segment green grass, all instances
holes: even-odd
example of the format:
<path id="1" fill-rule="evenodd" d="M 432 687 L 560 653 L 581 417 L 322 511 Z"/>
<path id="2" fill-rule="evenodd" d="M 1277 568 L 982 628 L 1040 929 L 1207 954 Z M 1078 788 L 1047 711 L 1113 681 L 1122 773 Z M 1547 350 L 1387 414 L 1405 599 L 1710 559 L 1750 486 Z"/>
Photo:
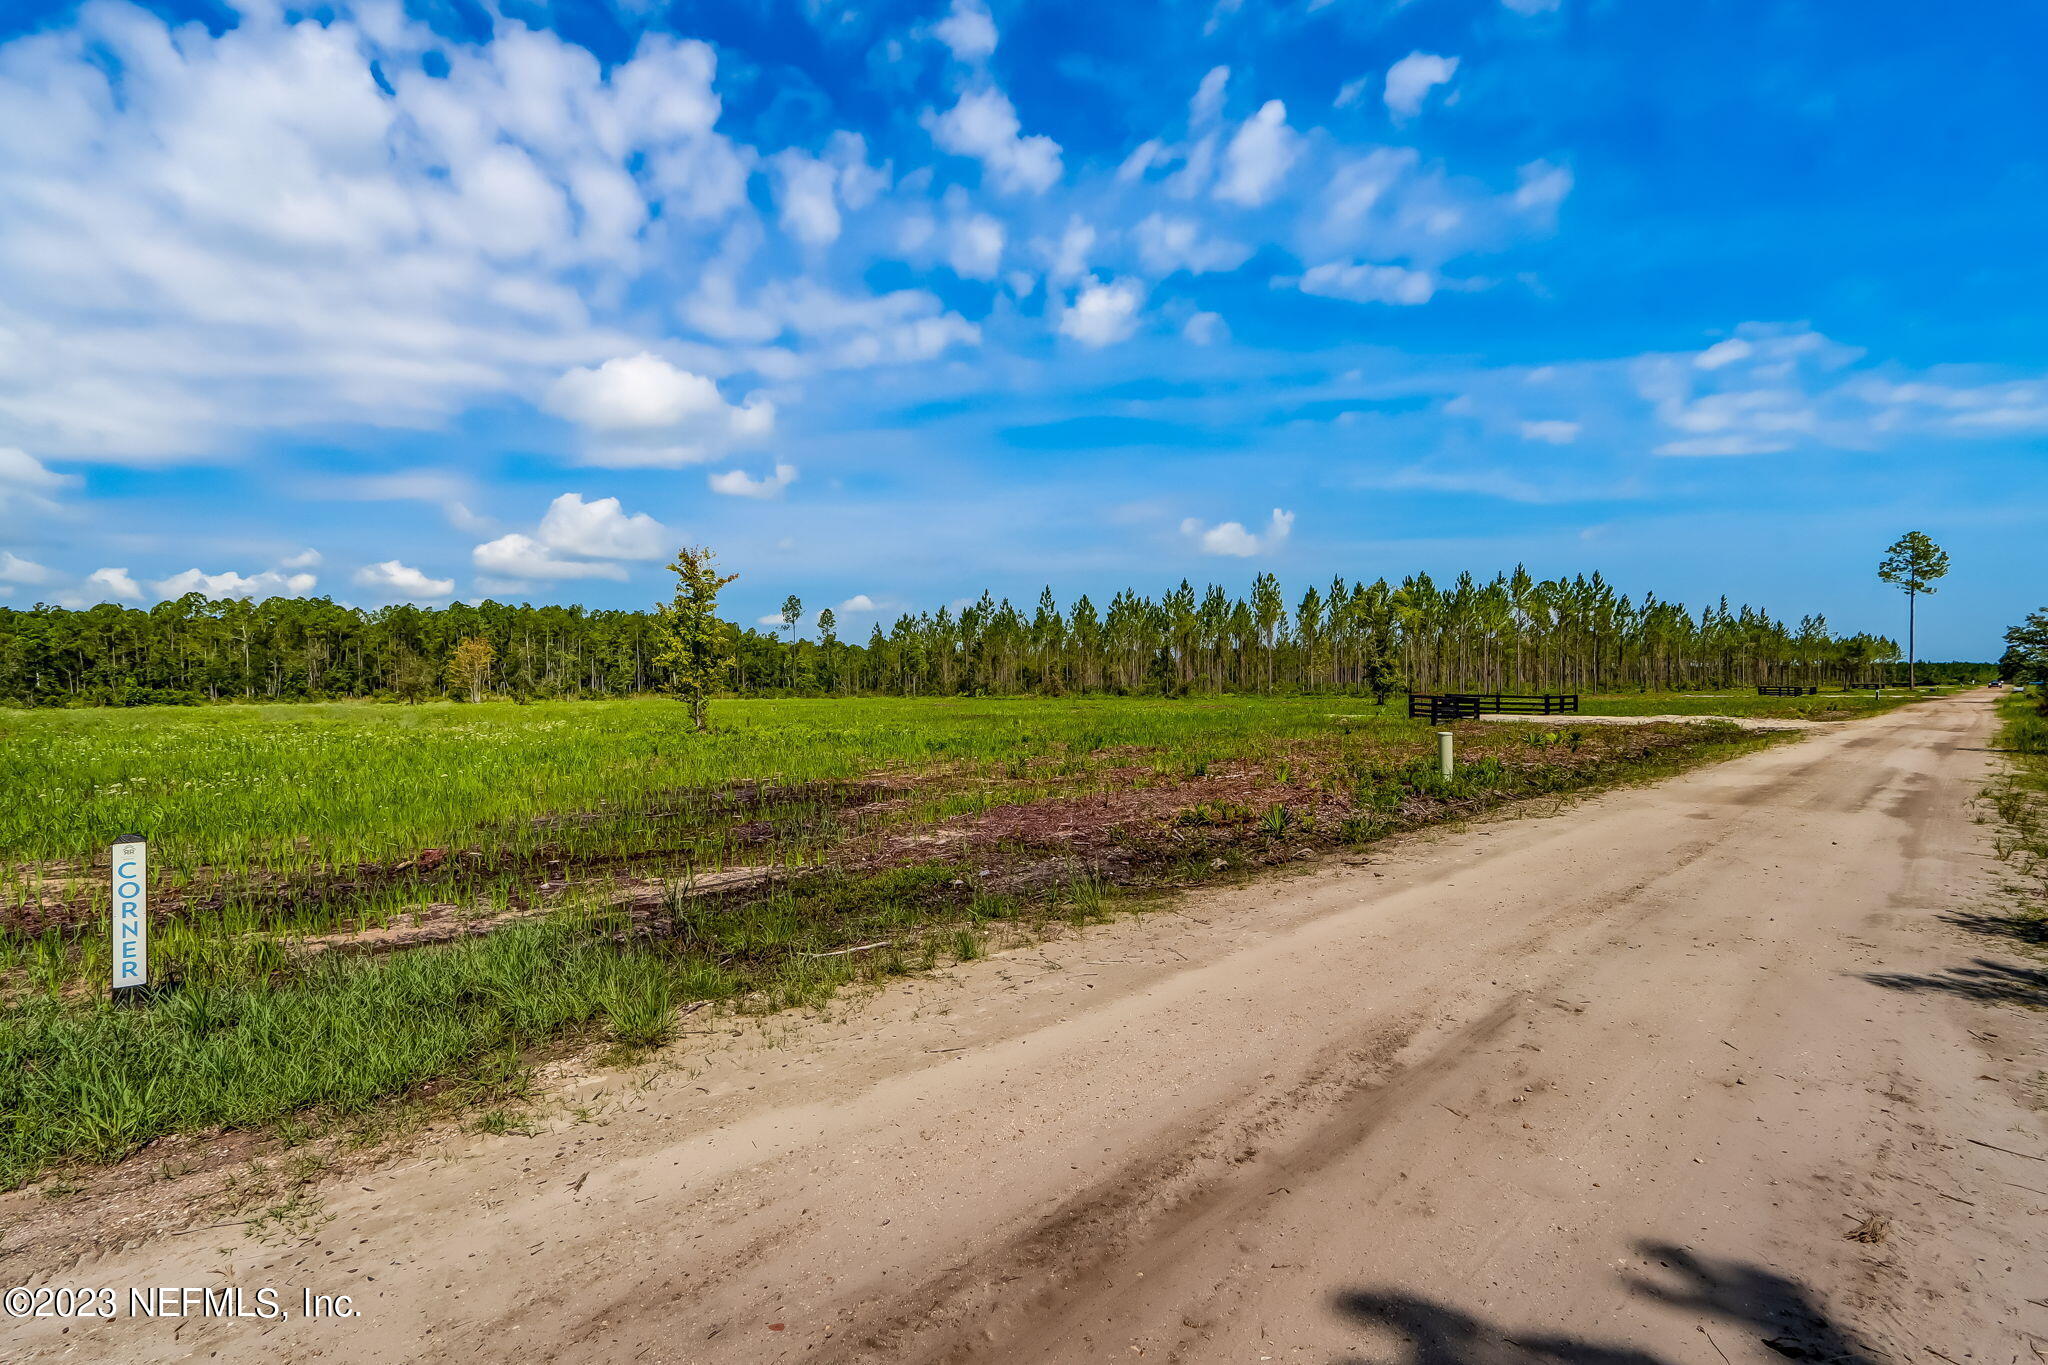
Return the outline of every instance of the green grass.
<path id="1" fill-rule="evenodd" d="M 1925 695 L 1947 695 L 1958 688 L 1925 688 L 1918 695 L 1902 688 L 1888 689 L 1878 696 L 1867 690 L 1845 692 L 1827 689 L 1812 697 L 1761 697 L 1752 689 L 1719 693 L 1655 693 L 1588 695 L 1582 698 L 1583 713 L 1591 715 L 1637 716 L 1658 715 L 1721 715 L 1746 718 L 1793 719 L 1850 719 L 1885 712 Z"/>
<path id="2" fill-rule="evenodd" d="M 1998 846 L 2001 855 L 2022 877 L 2023 912 L 2033 915 L 2037 942 L 2048 938 L 2048 711 L 2040 707 L 2038 695 L 2012 695 L 1999 705 L 2003 724 L 1996 743 L 2007 755 L 2007 771 L 1985 792 L 2002 825 Z"/>
<path id="3" fill-rule="evenodd" d="M 1520 796 L 1582 788 L 1762 742 L 1724 727 L 1467 726 L 1455 779 L 1437 774 L 1428 729 L 1345 698 L 1204 700 L 725 702 L 713 736 L 688 736 L 680 707 L 659 701 L 400 708 L 367 704 L 8 714 L 0 718 L 0 779 L 18 796 L 0 818 L 0 1188 L 67 1162 L 111 1160 L 168 1133 L 363 1116 L 400 1097 L 445 1096 L 500 1116 L 538 1054 L 572 1043 L 646 1049 L 672 1037 L 686 1003 L 766 1010 L 822 1000 L 844 985 L 982 955 L 994 939 L 1105 919 L 1136 889 L 1182 885 L 1473 810 Z M 141 1010 L 106 1006 L 105 876 L 91 858 L 116 833 L 152 838 L 155 963 L 183 984 Z M 888 839 L 1057 801 L 1138 796 L 1172 787 L 1130 835 L 1034 836 L 903 853 Z M 396 951 L 306 951 L 306 935 L 349 933 L 451 903 L 467 917 L 510 915 L 493 933 Z M 736 864 L 786 870 L 757 885 L 697 893 L 690 878 Z M 620 886 L 656 889 L 623 908 Z"/>

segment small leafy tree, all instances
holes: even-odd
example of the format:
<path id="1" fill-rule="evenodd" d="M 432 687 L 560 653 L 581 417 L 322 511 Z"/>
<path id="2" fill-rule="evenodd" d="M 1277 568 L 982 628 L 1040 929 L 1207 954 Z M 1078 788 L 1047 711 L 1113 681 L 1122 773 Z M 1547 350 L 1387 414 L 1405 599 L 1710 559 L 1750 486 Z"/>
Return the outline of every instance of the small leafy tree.
<path id="1" fill-rule="evenodd" d="M 658 646 L 654 661 L 669 672 L 671 692 L 689 705 L 693 729 L 700 733 L 708 730 L 708 700 L 733 660 L 732 629 L 715 615 L 718 594 L 739 575 L 720 575 L 716 570 L 714 552 L 707 547 L 683 547 L 670 567 L 678 580 L 672 601 L 658 607 Z"/>
<path id="2" fill-rule="evenodd" d="M 1879 579 L 1906 591 L 1909 603 L 1909 636 L 1908 640 L 1909 686 L 1917 686 L 1916 604 L 1918 595 L 1934 593 L 1933 583 L 1947 574 L 1949 566 L 1949 556 L 1923 532 L 1915 531 L 1906 534 L 1889 547 L 1878 568 Z"/>
<path id="3" fill-rule="evenodd" d="M 2008 647 L 1999 662 L 2000 677 L 2018 684 L 2031 684 L 2040 690 L 2037 702 L 2044 711 L 2048 711 L 2048 608 L 2030 613 L 2022 623 L 2007 630 L 2004 637 Z"/>
<path id="4" fill-rule="evenodd" d="M 448 667 L 449 680 L 459 688 L 468 692 L 471 703 L 481 702 L 495 657 L 495 649 L 488 639 L 481 636 L 469 636 L 459 642 L 452 653 Z"/>

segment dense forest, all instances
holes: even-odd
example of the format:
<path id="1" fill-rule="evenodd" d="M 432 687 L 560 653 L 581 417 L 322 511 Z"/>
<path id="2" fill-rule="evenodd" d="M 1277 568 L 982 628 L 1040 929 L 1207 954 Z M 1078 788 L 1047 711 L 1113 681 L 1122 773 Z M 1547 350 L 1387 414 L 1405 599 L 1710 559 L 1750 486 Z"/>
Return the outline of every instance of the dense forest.
<path id="1" fill-rule="evenodd" d="M 1186 582 L 1155 600 L 1122 590 L 1100 608 L 1085 595 L 1062 610 L 1048 589 L 1029 610 L 983 595 L 977 602 L 875 624 L 864 641 L 842 638 L 829 610 L 800 638 L 801 604 L 791 598 L 784 631 L 736 628 L 728 688 L 737 694 L 884 694 L 902 695 L 1353 691 L 1382 697 L 1401 690 L 1574 690 L 1683 689 L 1771 682 L 1822 683 L 1886 678 L 1899 649 L 1886 637 L 1833 635 L 1820 615 L 1789 625 L 1758 610 L 1721 603 L 1696 613 L 1650 594 L 1632 598 L 1595 576 L 1541 581 L 1521 570 L 1483 582 L 1467 574 L 1445 587 L 1427 577 L 1311 587 L 1289 606 L 1275 577 L 1261 574 L 1244 596 Z M 0 609 L 0 700 L 15 705 L 119 704 L 369 698 L 409 701 L 471 693 L 450 666 L 460 642 L 481 637 L 491 644 L 483 691 L 519 699 L 614 696 L 661 690 L 656 613 L 488 602 L 434 608 L 400 605 L 365 611 L 323 599 L 208 600 L 196 593 L 143 610 L 123 607 Z M 1938 680 L 1974 665 L 1921 665 Z"/>

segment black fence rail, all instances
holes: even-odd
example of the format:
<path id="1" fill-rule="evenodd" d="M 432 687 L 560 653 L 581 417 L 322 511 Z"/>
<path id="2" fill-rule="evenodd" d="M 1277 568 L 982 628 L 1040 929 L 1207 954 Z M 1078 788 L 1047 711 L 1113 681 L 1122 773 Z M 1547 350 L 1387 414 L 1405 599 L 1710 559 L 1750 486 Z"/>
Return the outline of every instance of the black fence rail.
<path id="1" fill-rule="evenodd" d="M 1757 690 L 1759 696 L 1794 697 L 1818 695 L 1819 689 L 1813 686 L 1796 686 L 1758 685 Z"/>
<path id="2" fill-rule="evenodd" d="M 1483 714 L 1554 715 L 1578 714 L 1580 710 L 1579 694 L 1543 694 L 1539 695 L 1447 693 L 1443 694 L 1410 694 L 1408 701 L 1408 717 L 1438 723 L 1448 720 L 1474 719 Z"/>

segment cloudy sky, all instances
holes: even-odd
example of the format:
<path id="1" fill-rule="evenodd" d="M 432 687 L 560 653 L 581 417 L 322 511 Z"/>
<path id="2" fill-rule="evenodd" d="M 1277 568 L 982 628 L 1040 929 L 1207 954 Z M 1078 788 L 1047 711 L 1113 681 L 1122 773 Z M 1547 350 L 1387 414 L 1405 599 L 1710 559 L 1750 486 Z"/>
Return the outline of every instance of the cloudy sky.
<path id="1" fill-rule="evenodd" d="M 1998 630 L 2039 601 L 2048 512 L 2047 87 L 2036 77 L 2048 23 L 2032 6 L 1507 0 L 891 3 L 611 0 L 550 4 L 13 3 L 0 7 L 0 602 L 149 602 L 181 593 L 322 593 L 357 605 L 483 597 L 645 606 L 677 542 L 708 541 L 738 570 L 737 615 L 846 603 L 843 628 L 991 588 L 1023 597 L 1277 573 L 1294 588 L 1331 576 L 1590 571 L 1699 604 L 1722 593 L 1846 628 L 1897 628 L 1871 566 L 1899 531 L 1927 529 L 1957 560 L 1922 636 L 1934 656 L 1994 657 Z"/>

